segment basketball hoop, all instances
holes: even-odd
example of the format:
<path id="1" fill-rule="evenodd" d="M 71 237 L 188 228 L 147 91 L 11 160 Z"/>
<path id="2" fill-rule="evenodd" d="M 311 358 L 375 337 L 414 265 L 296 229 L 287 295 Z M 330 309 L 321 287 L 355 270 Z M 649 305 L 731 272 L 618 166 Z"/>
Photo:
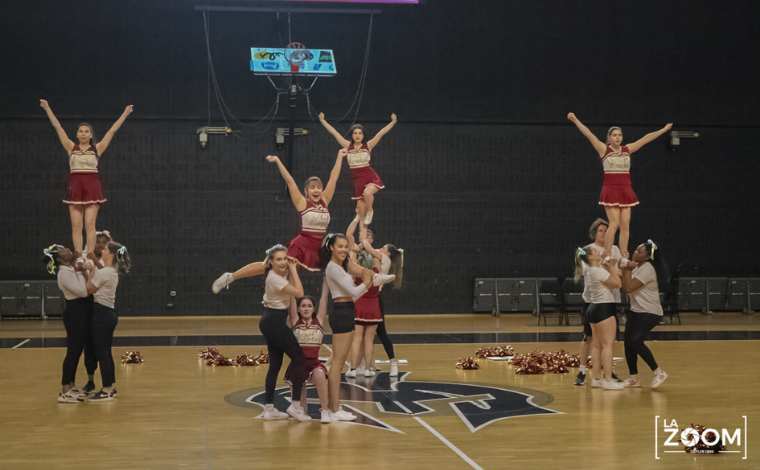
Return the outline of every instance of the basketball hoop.
<path id="1" fill-rule="evenodd" d="M 291 73 L 297 73 L 301 66 L 305 61 L 313 59 L 313 54 L 307 50 L 303 44 L 296 42 L 294 42 L 287 45 L 284 51 L 284 58 L 291 66 Z"/>

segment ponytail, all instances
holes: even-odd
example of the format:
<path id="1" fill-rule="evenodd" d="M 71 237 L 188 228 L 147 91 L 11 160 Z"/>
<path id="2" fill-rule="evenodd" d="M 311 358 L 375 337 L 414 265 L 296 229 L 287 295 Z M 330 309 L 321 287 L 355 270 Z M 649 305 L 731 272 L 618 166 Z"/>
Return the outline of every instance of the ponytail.
<path id="1" fill-rule="evenodd" d="M 588 250 L 592 249 L 589 245 L 584 248 L 578 247 L 575 251 L 575 263 L 574 280 L 577 284 L 583 276 L 583 263 L 590 265 L 588 254 Z"/>

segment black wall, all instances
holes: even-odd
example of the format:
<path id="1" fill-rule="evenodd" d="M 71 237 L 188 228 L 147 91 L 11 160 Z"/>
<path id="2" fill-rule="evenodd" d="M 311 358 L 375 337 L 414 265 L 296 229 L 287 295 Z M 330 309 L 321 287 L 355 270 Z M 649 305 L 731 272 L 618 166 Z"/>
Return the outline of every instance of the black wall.
<path id="1" fill-rule="evenodd" d="M 380 6 L 383 13 L 374 17 L 367 78 L 358 118 L 373 135 L 395 111 L 401 121 L 373 152 L 373 165 L 388 187 L 378 195 L 374 228 L 379 242 L 391 242 L 407 249 L 405 290 L 394 294 L 392 310 L 400 314 L 470 311 L 473 277 L 549 276 L 571 273 L 572 248 L 586 242 L 587 225 L 603 212 L 596 204 L 603 174 L 593 148 L 564 117 L 573 110 L 601 137 L 612 124 L 621 125 L 629 141 L 672 121 L 677 129 L 700 131 L 700 139 L 684 141 L 675 153 L 664 136 L 634 156 L 632 179 L 642 205 L 633 211 L 631 247 L 649 237 L 659 240 L 673 261 L 683 261 L 687 275 L 758 275 L 757 185 L 760 128 L 753 47 L 758 41 L 751 1 L 714 4 L 640 2 L 614 7 L 605 2 L 431 1 L 419 6 Z M 141 1 L 79 2 L 74 6 L 51 1 L 9 5 L 0 25 L 3 36 L 0 111 L 0 154 L 7 170 L 0 182 L 0 279 L 31 279 L 45 276 L 39 253 L 52 242 L 70 244 L 69 215 L 61 200 L 68 182 L 67 158 L 37 101 L 45 97 L 70 133 L 86 118 L 102 136 L 127 103 L 136 108 L 101 161 L 101 179 L 108 199 L 97 222 L 129 247 L 136 266 L 120 287 L 118 310 L 127 315 L 258 313 L 262 280 L 241 281 L 219 296 L 210 294 L 210 284 L 220 273 L 261 258 L 264 249 L 277 242 L 286 243 L 298 232 L 298 218 L 290 202 L 276 203 L 272 194 L 284 188 L 275 167 L 263 158 L 275 152 L 274 127 L 287 127 L 287 102 L 283 98 L 275 122 L 243 127 L 241 136 L 211 136 L 207 149 L 200 149 L 195 128 L 209 123 L 208 78 L 203 17 L 192 1 Z M 211 49 L 220 89 L 231 112 L 247 124 L 262 118 L 276 98 L 270 83 L 248 72 L 249 46 L 289 43 L 287 14 L 213 13 L 209 17 Z M 355 98 L 370 20 L 369 16 L 292 14 L 292 40 L 336 51 L 339 76 L 317 81 L 310 102 L 332 120 L 344 115 Z M 311 133 L 295 141 L 294 176 L 298 182 L 313 174 L 326 179 L 339 147 L 307 114 L 305 100 L 299 97 L 296 120 Z M 332 207 L 331 231 L 343 231 L 352 217 L 350 173 L 345 168 Z M 211 125 L 225 125 L 212 94 Z M 269 6 L 272 2 L 244 2 L 224 5 Z"/>

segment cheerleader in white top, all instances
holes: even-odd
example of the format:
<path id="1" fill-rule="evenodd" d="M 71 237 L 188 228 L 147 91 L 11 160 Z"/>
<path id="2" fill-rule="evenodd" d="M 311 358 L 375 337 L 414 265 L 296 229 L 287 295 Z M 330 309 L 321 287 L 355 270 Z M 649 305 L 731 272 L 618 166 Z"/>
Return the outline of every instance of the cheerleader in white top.
<path id="1" fill-rule="evenodd" d="M 575 279 L 577 283 L 582 275 L 587 285 L 591 304 L 587 310 L 586 314 L 592 330 L 592 341 L 591 354 L 594 367 L 594 377 L 591 384 L 593 388 L 603 388 L 609 390 L 620 390 L 624 388 L 623 382 L 616 382 L 612 376 L 613 368 L 613 346 L 616 332 L 615 309 L 615 300 L 611 291 L 621 287 L 621 282 L 616 268 L 617 261 L 602 263 L 602 256 L 590 246 L 576 249 L 575 264 Z M 587 267 L 584 272 L 584 262 Z M 601 377 L 604 372 L 604 381 Z"/>
<path id="2" fill-rule="evenodd" d="M 281 245 L 276 245 L 267 251 L 265 262 L 266 272 L 266 287 L 262 303 L 265 308 L 259 324 L 260 331 L 266 340 L 270 363 L 265 382 L 265 409 L 263 415 L 263 420 L 287 419 L 289 415 L 300 421 L 311 421 L 300 403 L 305 373 L 306 360 L 303 350 L 287 325 L 290 307 L 294 297 L 303 297 L 304 291 L 296 267 L 295 260 L 287 256 L 287 249 Z M 277 377 L 283 364 L 284 354 L 290 358 L 291 364 L 290 380 L 293 386 L 291 403 L 285 414 L 274 408 L 274 399 Z"/>
<path id="3" fill-rule="evenodd" d="M 318 272 L 319 249 L 326 234 L 330 219 L 328 206 L 333 197 L 337 181 L 339 176 L 343 158 L 347 155 L 347 151 L 343 149 L 338 152 L 337 158 L 329 179 L 327 186 L 323 188 L 322 181 L 317 177 L 311 177 L 307 179 L 302 194 L 294 180 L 279 158 L 271 155 L 266 157 L 267 161 L 276 163 L 284 180 L 286 181 L 293 204 L 301 218 L 301 233 L 291 241 L 288 247 L 288 255 L 296 260 L 301 267 L 314 272 Z M 212 291 L 216 294 L 235 280 L 264 274 L 265 264 L 261 262 L 255 262 L 247 265 L 233 273 L 225 273 L 213 283 Z"/>
<path id="4" fill-rule="evenodd" d="M 630 156 L 648 143 L 653 141 L 671 128 L 673 123 L 668 124 L 658 131 L 647 134 L 637 141 L 627 145 L 622 145 L 623 136 L 622 131 L 619 127 L 612 127 L 608 130 L 606 143 L 602 143 L 573 113 L 569 113 L 567 117 L 576 125 L 583 135 L 587 137 L 597 151 L 603 164 L 605 177 L 603 186 L 598 203 L 604 207 L 610 224 L 606 235 L 604 257 L 610 257 L 616 234 L 619 227 L 620 233 L 619 246 L 624 257 L 628 257 L 627 247 L 629 238 L 629 228 L 631 217 L 631 207 L 640 204 L 632 189 L 630 177 Z"/>
<path id="5" fill-rule="evenodd" d="M 650 331 L 661 322 L 663 314 L 659 293 L 659 286 L 668 284 L 670 280 L 667 266 L 659 248 L 652 240 L 638 246 L 633 254 L 632 261 L 626 263 L 621 259 L 623 270 L 622 284 L 629 295 L 631 303 L 625 327 L 625 355 L 630 375 L 624 382 L 626 388 L 636 388 L 640 387 L 637 364 L 638 357 L 642 358 L 652 371 L 654 375 L 651 388 L 656 389 L 661 385 L 668 376 L 658 365 L 651 351 L 644 342 Z"/>
<path id="6" fill-rule="evenodd" d="M 323 339 L 326 316 L 327 297 L 324 295 L 318 310 L 312 297 L 307 295 L 291 303 L 288 323 L 301 347 L 306 359 L 305 368 L 305 379 L 302 390 L 300 401 L 301 406 L 304 412 L 308 412 L 306 384 L 310 383 L 316 386 L 320 403 L 321 423 L 327 423 L 331 422 L 328 404 L 328 392 L 327 369 L 318 358 Z M 292 377 L 295 366 L 291 363 L 285 374 L 285 381 L 292 385 Z"/>
<path id="7" fill-rule="evenodd" d="M 362 124 L 355 124 L 350 128 L 351 142 L 345 138 L 325 120 L 324 113 L 319 113 L 319 120 L 335 138 L 341 146 L 348 151 L 347 159 L 352 175 L 354 187 L 354 194 L 352 198 L 357 201 L 357 207 L 360 211 L 360 217 L 367 225 L 371 224 L 373 217 L 373 211 L 374 195 L 385 187 L 382 181 L 374 170 L 370 167 L 371 152 L 384 135 L 394 127 L 397 121 L 397 116 L 392 114 L 390 123 L 382 129 L 370 140 L 365 142 L 365 136 Z"/>
<path id="8" fill-rule="evenodd" d="M 68 205 L 72 227 L 72 235 L 75 253 L 83 253 L 83 239 L 82 234 L 83 226 L 87 236 L 86 241 L 88 246 L 94 247 L 96 243 L 96 219 L 100 204 L 106 201 L 103 195 L 100 183 L 98 179 L 98 167 L 99 159 L 108 147 L 115 134 L 133 110 L 133 105 L 127 106 L 121 116 L 113 125 L 100 142 L 96 142 L 92 126 L 86 123 L 79 124 L 77 134 L 77 144 L 70 140 L 50 108 L 47 100 L 40 100 L 40 105 L 44 109 L 69 157 L 70 171 L 70 181 L 68 190 L 63 202 Z"/>
<path id="9" fill-rule="evenodd" d="M 320 265 L 325 271 L 325 281 L 323 285 L 323 297 L 329 291 L 333 299 L 333 308 L 329 315 L 329 324 L 332 330 L 333 350 L 333 365 L 329 371 L 328 389 L 330 416 L 332 421 L 350 421 L 355 420 L 356 416 L 342 409 L 339 402 L 342 364 L 346 361 L 352 342 L 354 330 L 355 307 L 354 302 L 367 292 L 372 283 L 373 273 L 369 270 L 363 270 L 362 283 L 357 286 L 347 269 L 348 263 L 349 242 L 343 234 L 331 234 L 326 238 L 323 246 L 320 251 Z"/>
<path id="10" fill-rule="evenodd" d="M 87 279 L 81 270 L 76 270 L 73 265 L 75 258 L 74 253 L 66 247 L 54 244 L 43 250 L 44 258 L 49 274 L 57 274 L 58 285 L 64 295 L 65 301 L 65 309 L 63 315 L 63 322 L 66 332 L 66 355 L 63 362 L 62 371 L 62 389 L 58 397 L 58 403 L 81 403 L 86 393 L 75 385 L 75 377 L 78 364 L 86 343 L 90 336 L 88 319 L 91 315 L 92 307 L 92 300 L 87 292 Z"/>

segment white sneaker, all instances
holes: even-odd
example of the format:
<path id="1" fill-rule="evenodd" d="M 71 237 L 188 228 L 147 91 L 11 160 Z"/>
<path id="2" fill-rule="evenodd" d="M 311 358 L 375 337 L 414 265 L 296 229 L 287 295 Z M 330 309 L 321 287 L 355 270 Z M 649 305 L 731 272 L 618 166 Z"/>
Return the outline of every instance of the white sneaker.
<path id="1" fill-rule="evenodd" d="M 376 375 L 375 371 L 371 368 L 367 368 L 364 373 L 364 376 L 367 377 L 372 377 Z"/>
<path id="2" fill-rule="evenodd" d="M 83 391 L 80 389 L 76 387 L 71 387 L 73 388 L 69 389 L 67 393 L 71 395 L 76 397 L 81 398 L 85 397 L 87 394 Z"/>
<path id="3" fill-rule="evenodd" d="M 394 281 L 396 277 L 393 275 L 375 274 L 373 277 L 373 284 L 374 286 L 378 286 L 386 284 Z"/>
<path id="4" fill-rule="evenodd" d="M 357 373 L 356 369 L 350 369 L 349 371 L 345 373 L 345 377 L 348 378 L 356 378 L 357 374 Z"/>
<path id="5" fill-rule="evenodd" d="M 275 408 L 268 410 L 265 408 L 263 415 L 263 419 L 268 421 L 271 420 L 279 420 L 288 419 L 289 415 L 280 411 Z"/>
<path id="6" fill-rule="evenodd" d="M 365 374 L 366 369 L 365 366 L 361 365 L 355 369 L 356 375 L 356 376 L 360 376 Z"/>
<path id="7" fill-rule="evenodd" d="M 330 413 L 332 422 L 343 421 L 353 421 L 357 419 L 357 416 L 353 414 L 342 409 L 340 406 L 338 411 Z"/>
<path id="8" fill-rule="evenodd" d="M 603 381 L 602 388 L 606 390 L 622 390 L 626 387 L 625 386 L 623 382 L 608 381 Z M 593 387 L 593 382 L 592 385 Z"/>
<path id="9" fill-rule="evenodd" d="M 306 414 L 304 409 L 300 405 L 292 404 L 287 408 L 287 414 L 291 416 L 299 421 L 304 422 L 310 421 L 313 419 Z"/>
<path id="10" fill-rule="evenodd" d="M 79 397 L 78 395 L 74 395 L 69 392 L 64 393 L 60 392 L 59 391 L 58 402 L 61 403 L 81 403 L 82 401 Z"/>
<path id="11" fill-rule="evenodd" d="M 389 376 L 392 377 L 397 377 L 398 375 L 398 366 L 396 362 L 395 361 L 391 361 L 390 369 L 390 373 Z"/>
<path id="12" fill-rule="evenodd" d="M 232 276 L 232 273 L 226 272 L 215 281 L 212 286 L 212 292 L 217 295 L 221 290 L 228 287 L 234 280 Z"/>
<path id="13" fill-rule="evenodd" d="M 320 409 L 321 417 L 320 421 L 322 424 L 326 424 L 332 422 L 330 410 L 326 410 Z"/>
<path id="14" fill-rule="evenodd" d="M 625 388 L 640 388 L 641 386 L 640 381 L 638 377 L 629 377 L 623 381 Z"/>
<path id="15" fill-rule="evenodd" d="M 365 225 L 370 225 L 372 222 L 374 211 L 370 211 L 366 213 L 365 219 L 364 221 Z"/>
<path id="16" fill-rule="evenodd" d="M 591 387 L 596 388 L 602 388 L 603 386 L 603 380 L 601 379 L 592 379 L 591 383 Z"/>
<path id="17" fill-rule="evenodd" d="M 652 389 L 655 389 L 661 386 L 663 382 L 667 379 L 668 375 L 663 371 L 659 372 L 661 373 L 655 375 L 651 386 Z"/>

